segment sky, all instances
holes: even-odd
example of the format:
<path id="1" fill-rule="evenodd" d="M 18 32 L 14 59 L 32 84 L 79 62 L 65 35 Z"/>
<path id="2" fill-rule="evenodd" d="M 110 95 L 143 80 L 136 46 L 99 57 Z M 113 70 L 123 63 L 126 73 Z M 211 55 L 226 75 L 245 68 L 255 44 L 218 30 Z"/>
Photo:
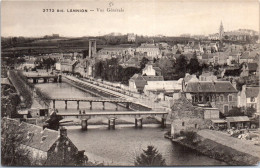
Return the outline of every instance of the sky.
<path id="1" fill-rule="evenodd" d="M 39 1 L 17 0 L 19 1 L 5 0 L 1 2 L 1 36 L 17 36 L 38 37 L 55 33 L 68 37 L 95 36 L 107 34 L 113 32 L 125 34 L 130 33 L 134 33 L 140 35 L 155 35 L 178 36 L 182 34 L 201 35 L 207 35 L 213 33 L 217 33 L 222 20 L 225 31 L 236 30 L 240 28 L 253 29 L 259 32 L 259 8 L 260 0 L 167 0 L 107 0 L 63 1 L 59 0 L 53 1 L 47 0 Z M 114 9 L 123 9 L 125 12 L 108 12 L 106 11 L 110 6 Z M 71 9 L 85 9 L 89 12 L 66 12 Z M 55 12 L 43 12 L 44 9 L 54 9 Z M 104 9 L 105 12 L 98 12 L 96 8 Z M 65 12 L 57 12 L 57 9 L 63 9 Z"/>

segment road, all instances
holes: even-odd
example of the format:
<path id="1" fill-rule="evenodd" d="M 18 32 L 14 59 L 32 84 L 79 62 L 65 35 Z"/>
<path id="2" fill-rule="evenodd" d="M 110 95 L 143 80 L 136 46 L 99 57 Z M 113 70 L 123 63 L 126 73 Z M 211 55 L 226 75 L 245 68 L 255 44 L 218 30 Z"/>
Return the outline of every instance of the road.
<path id="1" fill-rule="evenodd" d="M 236 138 L 230 136 L 226 134 L 219 131 L 209 130 L 200 130 L 198 133 L 198 135 L 216 142 L 221 144 L 232 148 L 238 151 L 240 151 L 244 153 L 246 153 L 259 158 L 260 160 L 260 146 L 257 146 L 252 143 L 248 140 L 243 140 Z"/>

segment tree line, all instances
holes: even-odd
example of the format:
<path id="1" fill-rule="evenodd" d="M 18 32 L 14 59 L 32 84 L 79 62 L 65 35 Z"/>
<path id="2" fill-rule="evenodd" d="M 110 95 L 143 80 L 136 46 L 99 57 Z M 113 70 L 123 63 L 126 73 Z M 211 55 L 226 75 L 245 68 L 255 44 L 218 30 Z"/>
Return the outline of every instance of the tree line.
<path id="1" fill-rule="evenodd" d="M 110 59 L 102 60 L 97 61 L 94 66 L 94 76 L 98 78 L 112 82 L 120 82 L 124 84 L 128 84 L 128 80 L 135 74 L 137 73 L 141 73 L 143 68 L 144 68 L 147 63 L 153 63 L 153 65 L 160 68 L 161 70 L 162 76 L 163 76 L 165 80 L 177 80 L 184 77 L 186 73 L 193 74 L 197 75 L 198 77 L 202 72 L 202 71 L 209 68 L 210 67 L 206 64 L 200 64 L 196 56 L 196 52 L 190 60 L 187 59 L 185 55 L 180 55 L 177 59 L 171 58 L 152 59 L 154 60 L 149 62 L 149 58 L 143 57 L 141 61 L 139 63 L 139 67 L 141 68 L 133 67 L 129 67 L 125 68 L 120 65 L 119 66 L 119 62 L 118 58 L 114 58 Z"/>

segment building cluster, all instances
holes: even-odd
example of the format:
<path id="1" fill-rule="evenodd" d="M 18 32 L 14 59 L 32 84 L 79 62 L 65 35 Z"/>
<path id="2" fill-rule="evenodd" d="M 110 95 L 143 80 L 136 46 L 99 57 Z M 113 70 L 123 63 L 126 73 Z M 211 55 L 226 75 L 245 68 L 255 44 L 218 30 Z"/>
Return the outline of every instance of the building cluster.
<path id="1" fill-rule="evenodd" d="M 74 144 L 67 135 L 67 130 L 63 127 L 58 131 L 52 130 L 47 128 L 43 128 L 39 126 L 25 122 L 21 122 L 15 119 L 3 117 L 1 122 L 2 124 L 2 129 L 8 129 L 9 133 L 1 134 L 5 140 L 13 141 L 14 147 L 19 148 L 21 151 L 26 152 L 31 163 L 35 165 L 42 166 L 57 166 L 66 165 L 75 166 L 79 164 L 87 161 L 87 159 L 84 155 L 84 150 L 80 151 Z"/>
<path id="2" fill-rule="evenodd" d="M 213 40 L 222 40 L 237 41 L 244 42 L 251 38 L 256 36 L 257 34 L 257 32 L 253 30 L 247 29 L 237 29 L 239 30 L 225 32 L 224 29 L 224 25 L 223 27 L 222 21 L 219 28 L 219 32 L 214 34 L 210 34 L 208 37 L 208 39 Z"/>
<path id="3" fill-rule="evenodd" d="M 97 41 L 94 39 L 89 39 L 88 54 L 78 53 L 60 53 L 46 56 L 57 59 L 54 69 L 59 72 L 77 74 L 83 77 L 92 77 L 95 63 L 100 60 L 104 60 L 113 58 L 117 58 L 120 65 L 124 68 L 131 67 L 140 68 L 140 62 L 145 56 L 149 61 L 143 69 L 141 73 L 134 74 L 129 80 L 129 85 L 123 87 L 133 93 L 148 97 L 154 101 L 168 102 L 172 105 L 179 97 L 181 92 L 189 102 L 194 106 L 212 108 L 221 113 L 226 114 L 235 107 L 244 108 L 244 110 L 250 107 L 255 108 L 258 113 L 260 112 L 259 103 L 259 66 L 260 46 L 257 44 L 237 44 L 220 41 L 209 41 L 205 40 L 199 41 L 194 40 L 183 43 L 179 43 L 172 45 L 165 42 L 151 43 L 143 43 L 138 46 L 129 45 L 129 44 L 114 46 L 107 46 L 97 50 Z M 206 64 L 210 67 L 207 71 L 203 71 L 200 76 L 186 74 L 185 77 L 175 80 L 165 80 L 162 71 L 155 62 L 163 59 L 176 61 L 183 54 L 188 61 L 192 58 L 197 58 L 200 65 Z M 233 38 L 232 32 L 224 32 L 224 28 L 222 22 L 218 34 L 218 40 L 229 36 L 229 38 Z M 244 34 L 254 36 L 255 32 L 248 30 L 240 29 L 238 35 Z M 26 58 L 24 65 L 30 67 L 36 64 L 32 58 Z M 133 34 L 128 34 L 128 40 L 134 42 L 136 36 Z M 213 68 L 218 66 L 217 70 Z"/>

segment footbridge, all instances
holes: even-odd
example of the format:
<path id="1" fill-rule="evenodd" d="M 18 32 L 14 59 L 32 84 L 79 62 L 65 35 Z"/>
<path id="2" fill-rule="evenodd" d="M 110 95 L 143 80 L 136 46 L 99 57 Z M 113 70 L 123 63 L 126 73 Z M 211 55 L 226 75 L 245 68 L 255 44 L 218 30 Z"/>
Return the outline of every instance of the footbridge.
<path id="1" fill-rule="evenodd" d="M 108 128 L 111 129 L 109 128 L 115 129 L 116 122 L 117 117 L 124 115 L 131 116 L 135 117 L 135 127 L 142 127 L 142 121 L 144 116 L 160 116 L 161 118 L 161 127 L 164 128 L 166 127 L 166 118 L 168 114 L 168 112 L 162 111 L 125 111 L 107 112 L 102 112 L 104 111 L 98 112 L 85 112 L 81 113 L 81 111 L 78 113 L 56 113 L 56 115 L 64 117 L 67 117 L 74 116 L 78 118 L 81 118 L 82 122 L 81 121 L 82 130 L 87 130 L 87 126 L 88 126 L 87 122 L 91 117 L 98 116 L 107 116 L 108 120 Z"/>
<path id="2" fill-rule="evenodd" d="M 53 79 L 53 82 L 62 82 L 62 76 L 60 75 L 54 75 L 44 74 L 40 74 L 36 75 L 38 74 L 34 74 L 32 75 L 27 74 L 25 75 L 27 79 L 27 80 L 32 79 L 33 81 L 33 83 L 39 83 L 37 82 L 41 79 L 43 79 L 43 81 L 44 83 L 49 82 L 50 79 Z"/>
<path id="3" fill-rule="evenodd" d="M 53 98 L 48 100 L 51 100 L 53 103 L 53 109 L 55 109 L 55 102 L 58 101 L 64 101 L 65 103 L 65 109 L 69 108 L 67 106 L 67 102 L 69 101 L 73 101 L 77 102 L 77 109 L 81 108 L 78 106 L 80 106 L 79 102 L 89 102 L 90 104 L 90 110 L 92 110 L 92 103 L 95 102 L 101 102 L 103 105 L 103 110 L 105 110 L 105 105 L 106 101 L 108 103 L 115 103 L 116 105 L 116 110 L 118 110 L 118 103 L 124 103 L 126 104 L 126 108 L 130 109 L 129 108 L 130 103 L 132 102 L 124 99 L 114 98 L 107 98 L 91 97 L 88 97 L 84 98 Z"/>

